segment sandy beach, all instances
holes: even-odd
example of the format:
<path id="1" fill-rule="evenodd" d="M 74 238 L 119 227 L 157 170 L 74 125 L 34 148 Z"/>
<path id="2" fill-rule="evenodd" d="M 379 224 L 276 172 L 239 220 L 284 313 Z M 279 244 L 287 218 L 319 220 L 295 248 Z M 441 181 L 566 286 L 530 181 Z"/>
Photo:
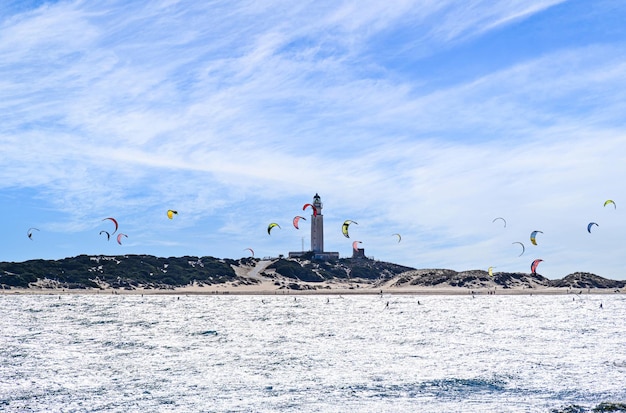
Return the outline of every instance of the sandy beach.
<path id="1" fill-rule="evenodd" d="M 20 288 L 4 289 L 1 294 L 88 294 L 111 295 L 375 295 L 380 294 L 389 295 L 393 294 L 416 295 L 556 295 L 605 294 L 621 294 L 626 293 L 625 289 L 595 288 L 584 289 L 576 288 L 563 288 L 547 287 L 525 288 L 520 287 L 514 288 L 491 287 L 487 288 L 468 288 L 449 286 L 426 287 L 422 286 L 404 286 L 400 287 L 384 285 L 375 286 L 367 282 L 335 282 L 311 283 L 297 282 L 298 289 L 285 288 L 284 284 L 278 287 L 276 280 L 265 280 L 255 284 L 241 284 L 237 282 L 232 282 L 216 285 L 210 285 L 200 286 L 196 285 L 165 289 L 146 288 L 124 289 L 103 288 L 94 289 L 43 288 L 35 287 L 26 289 Z"/>

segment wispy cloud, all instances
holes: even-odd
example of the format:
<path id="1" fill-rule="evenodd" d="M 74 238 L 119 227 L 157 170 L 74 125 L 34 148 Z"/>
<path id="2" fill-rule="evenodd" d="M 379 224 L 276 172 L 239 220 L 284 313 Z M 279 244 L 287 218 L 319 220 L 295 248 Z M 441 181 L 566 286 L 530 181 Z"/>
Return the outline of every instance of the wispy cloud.
<path id="1" fill-rule="evenodd" d="M 531 2 L 520 0 L 508 0 L 495 2 L 482 0 L 472 0 L 459 5 L 449 1 L 438 12 L 440 19 L 431 19 L 435 16 L 428 16 L 433 25 L 430 33 L 433 38 L 446 41 L 461 40 L 478 36 L 484 33 L 533 15 L 551 7 L 565 2 L 567 0 L 551 0 Z"/>
<path id="2" fill-rule="evenodd" d="M 192 2 L 58 2 L 9 13 L 0 25 L 0 188 L 12 194 L 4 210 L 11 216 L 18 214 L 15 190 L 49 208 L 47 231 L 81 234 L 96 230 L 102 217 L 116 213 L 132 233 L 124 251 L 162 255 L 199 254 L 240 257 L 244 248 L 259 246 L 260 254 L 274 255 L 299 248 L 307 229 L 296 231 L 289 222 L 318 191 L 326 204 L 327 247 L 349 256 L 351 245 L 337 229 L 345 218 L 360 222 L 353 232 L 371 256 L 408 265 L 475 268 L 497 265 L 500 270 L 526 271 L 525 257 L 518 260 L 512 241 L 526 241 L 530 230 L 546 228 L 544 245 L 530 252 L 546 253 L 544 269 L 559 277 L 580 268 L 619 278 L 614 248 L 625 224 L 600 207 L 604 199 L 624 193 L 614 182 L 626 172 L 620 157 L 626 146 L 623 132 L 624 44 L 613 42 L 562 46 L 484 71 L 469 79 L 452 77 L 427 89 L 427 75 L 411 75 L 378 56 L 382 49 L 427 65 L 441 49 L 467 57 L 485 35 L 494 36 L 557 5 L 567 13 L 567 3 L 556 1 L 451 2 L 341 3 L 206 3 Z M 601 214 L 612 222 L 602 225 L 596 253 L 588 256 L 589 244 L 576 231 Z M 504 214 L 511 223 L 507 233 L 495 232 L 491 220 Z M 1 259 L 29 258 L 33 253 L 9 248 Z M 268 237 L 265 230 L 269 220 L 280 220 L 284 230 Z M 19 212 L 19 223 L 24 226 L 38 213 L 30 208 Z M 174 221 L 163 220 L 167 207 L 181 211 Z M 101 241 L 96 235 L 87 249 L 97 252 Z M 390 234 L 403 232 L 400 245 Z M 46 254 L 55 256 L 54 245 L 48 245 Z"/>

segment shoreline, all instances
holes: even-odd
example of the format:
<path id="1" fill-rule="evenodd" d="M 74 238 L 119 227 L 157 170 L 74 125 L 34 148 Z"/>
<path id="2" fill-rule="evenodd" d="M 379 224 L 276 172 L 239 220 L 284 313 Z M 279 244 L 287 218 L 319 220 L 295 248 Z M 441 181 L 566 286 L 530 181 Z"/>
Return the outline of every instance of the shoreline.
<path id="1" fill-rule="evenodd" d="M 559 280 L 550 280 L 538 274 L 510 273 L 497 273 L 492 277 L 487 277 L 487 272 L 480 270 L 458 271 L 443 269 L 408 270 L 395 264 L 371 261 L 358 261 L 363 272 L 352 273 L 346 262 L 330 269 L 319 267 L 311 276 L 307 261 L 295 261 L 290 263 L 284 274 L 271 266 L 275 259 L 228 261 L 234 275 L 226 270 L 224 262 L 214 259 L 206 259 L 210 269 L 205 269 L 197 279 L 187 276 L 171 275 L 167 281 L 180 286 L 175 287 L 159 281 L 161 270 L 164 274 L 170 264 L 168 260 L 173 260 L 175 272 L 185 268 L 192 271 L 198 265 L 205 266 L 201 259 L 194 260 L 187 257 L 165 259 L 148 256 L 133 256 L 115 257 L 95 256 L 86 261 L 83 255 L 75 264 L 90 276 L 55 277 L 55 267 L 37 277 L 36 281 L 28 282 L 24 279 L 0 285 L 3 294 L 46 295 L 60 294 L 161 295 L 376 295 L 384 294 L 395 295 L 525 295 L 613 294 L 626 292 L 626 280 L 622 281 L 606 279 L 590 273 L 575 272 Z M 113 265 L 132 275 L 114 278 L 105 275 L 104 264 Z M 145 259 L 155 268 L 148 278 L 132 276 L 139 266 L 145 267 Z M 18 270 L 12 267 L 11 272 L 5 271 L 0 276 L 16 276 Z M 346 277 L 334 276 L 345 272 Z"/>
<path id="2" fill-rule="evenodd" d="M 210 286 L 189 286 L 166 289 L 143 288 L 127 289 L 104 288 L 98 289 L 36 288 L 21 288 L 3 289 L 0 294 L 5 295 L 198 295 L 256 295 L 269 296 L 292 295 L 310 296 L 321 295 L 443 295 L 459 296 L 468 295 L 589 295 L 626 294 L 626 289 L 598 288 L 577 288 L 555 287 L 527 288 L 478 288 L 456 287 L 378 287 L 366 286 L 348 287 L 344 285 L 325 286 L 321 288 L 313 288 L 295 289 L 277 288 L 273 285 L 238 286 L 228 285 L 212 285 Z"/>

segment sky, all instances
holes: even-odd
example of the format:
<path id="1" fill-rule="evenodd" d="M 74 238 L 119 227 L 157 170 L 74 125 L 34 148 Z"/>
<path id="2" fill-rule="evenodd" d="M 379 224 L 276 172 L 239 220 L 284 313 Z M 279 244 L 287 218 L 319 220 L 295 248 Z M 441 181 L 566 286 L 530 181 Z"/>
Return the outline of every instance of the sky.
<path id="1" fill-rule="evenodd" d="M 86 0 L 53 1 L 11 0 L 0 3 L 0 211 L 2 223 L 0 262 L 66 258 L 81 254 L 240 257 L 270 257 L 310 248 L 310 210 L 301 210 L 318 193 L 323 201 L 325 249 L 350 258 L 355 240 L 368 257 L 416 268 L 477 269 L 529 273 L 532 260 L 543 259 L 537 273 L 554 280 L 578 271 L 626 280 L 626 115 L 626 3 L 618 1 L 502 0 L 292 1 Z M 118 220 L 119 230 L 108 242 L 103 231 L 114 232 L 109 216 Z M 342 235 L 341 223 L 353 219 L 349 239 Z M 306 216 L 297 230 L 291 223 L 296 215 Z M 179 212 L 170 220 L 166 215 L 168 208 Z M 530 232 L 541 231 L 532 246 Z M 267 234 L 271 221 L 281 225 Z M 114 237 L 125 233 L 120 246 Z"/>

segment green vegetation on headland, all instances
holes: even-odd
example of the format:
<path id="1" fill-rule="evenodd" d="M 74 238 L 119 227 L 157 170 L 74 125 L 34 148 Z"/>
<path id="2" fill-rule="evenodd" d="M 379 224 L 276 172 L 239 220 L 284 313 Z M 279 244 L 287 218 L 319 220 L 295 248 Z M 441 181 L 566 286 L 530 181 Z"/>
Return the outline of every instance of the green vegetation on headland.
<path id="1" fill-rule="evenodd" d="M 32 260 L 21 262 L 0 262 L 0 285 L 3 289 L 20 288 L 56 288 L 79 289 L 97 288 L 137 289 L 168 289 L 193 285 L 200 286 L 222 285 L 226 283 L 250 284 L 259 283 L 260 277 L 293 289 L 303 288 L 303 283 L 315 284 L 327 281 L 356 281 L 376 287 L 386 283 L 391 287 L 414 286 L 451 286 L 471 288 L 480 288 L 490 284 L 506 289 L 521 286 L 533 288 L 538 287 L 607 288 L 619 289 L 626 285 L 626 281 L 609 280 L 590 273 L 573 273 L 560 280 L 550 280 L 537 274 L 509 273 L 496 273 L 490 278 L 486 271 L 476 270 L 459 272 L 442 269 L 419 270 L 395 264 L 362 258 L 350 258 L 326 261 L 313 260 L 306 254 L 300 258 L 277 258 L 266 262 L 254 277 L 242 276 L 249 273 L 261 260 L 249 257 L 238 260 L 188 256 L 163 258 L 148 255 L 96 256 L 81 255 L 57 260 Z"/>
<path id="2" fill-rule="evenodd" d="M 145 255 L 98 256 L 79 255 L 79 256 L 57 260 L 32 260 L 16 263 L 0 262 L 0 286 L 9 287 L 30 288 L 36 283 L 72 289 L 99 288 L 105 285 L 112 288 L 126 288 L 130 289 L 138 287 L 159 288 L 189 285 L 195 282 L 209 285 L 222 283 L 234 280 L 236 275 L 232 265 L 237 265 L 242 261 L 224 260 L 211 257 L 192 257 L 188 256 L 163 258 Z"/>
<path id="3" fill-rule="evenodd" d="M 3 288 L 58 287 L 73 289 L 98 288 L 106 287 L 128 289 L 141 288 L 172 288 L 192 285 L 205 286 L 216 285 L 232 282 L 247 283 L 249 278 L 237 276 L 236 267 L 253 268 L 260 260 L 252 258 L 243 258 L 238 260 L 188 256 L 163 258 L 147 255 L 95 256 L 81 255 L 75 257 L 56 260 L 31 260 L 23 262 L 0 262 L 0 284 Z M 342 259 L 330 262 L 319 261 L 311 261 L 304 257 L 300 259 L 274 259 L 261 275 L 273 278 L 277 275 L 296 281 L 309 282 L 320 282 L 332 279 L 347 279 L 351 277 L 372 280 L 384 277 L 389 278 L 412 268 L 364 259 L 360 260 Z"/>

